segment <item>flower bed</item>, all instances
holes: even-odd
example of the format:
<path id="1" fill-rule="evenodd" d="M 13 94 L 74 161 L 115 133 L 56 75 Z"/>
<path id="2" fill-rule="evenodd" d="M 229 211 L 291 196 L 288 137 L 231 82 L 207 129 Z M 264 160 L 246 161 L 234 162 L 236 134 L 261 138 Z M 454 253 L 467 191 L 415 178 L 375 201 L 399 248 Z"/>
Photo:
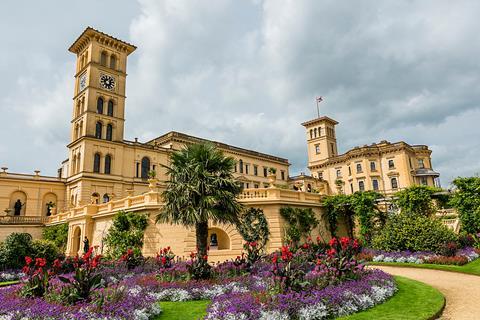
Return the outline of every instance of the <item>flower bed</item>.
<path id="1" fill-rule="evenodd" d="M 430 252 L 415 252 L 407 251 L 391 252 L 369 249 L 364 249 L 358 258 L 368 261 L 379 262 L 386 262 L 409 263 L 422 264 L 427 263 L 434 264 L 463 265 L 479 258 L 479 250 L 471 247 L 468 247 L 463 249 L 459 249 L 454 256 L 444 256 Z"/>
<path id="2" fill-rule="evenodd" d="M 358 241 L 348 238 L 334 239 L 329 244 L 322 245 L 310 241 L 297 247 L 284 246 L 279 251 L 255 260 L 243 255 L 234 260 L 208 267 L 209 279 L 195 277 L 200 274 L 195 268 L 206 270 L 205 262 L 199 263 L 193 252 L 190 261 L 176 261 L 170 250 L 164 249 L 157 259 L 145 259 L 133 256 L 133 252 L 129 252 L 119 261 L 102 262 L 100 256 L 94 256 L 91 250 L 80 258 L 69 259 L 63 262 L 56 260 L 50 267 L 42 258 L 32 259 L 26 256 L 23 283 L 0 289 L 0 320 L 35 319 L 142 319 L 150 319 L 160 314 L 159 301 L 212 300 L 205 319 L 239 319 L 243 320 L 258 319 L 323 319 L 350 314 L 373 306 L 386 300 L 396 292 L 396 284 L 391 276 L 379 270 L 365 270 L 363 264 L 355 258 L 360 249 Z"/>
<path id="3" fill-rule="evenodd" d="M 19 271 L 15 271 L 11 270 L 13 271 L 1 271 L 0 274 L 0 282 L 6 282 L 15 281 L 20 279 L 25 275 L 21 272 Z"/>

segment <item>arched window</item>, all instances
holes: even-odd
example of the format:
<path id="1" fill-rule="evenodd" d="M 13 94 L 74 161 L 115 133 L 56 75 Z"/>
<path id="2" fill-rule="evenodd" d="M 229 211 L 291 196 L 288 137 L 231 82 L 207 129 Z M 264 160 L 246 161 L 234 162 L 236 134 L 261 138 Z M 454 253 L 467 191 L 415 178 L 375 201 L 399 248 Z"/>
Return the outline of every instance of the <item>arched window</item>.
<path id="1" fill-rule="evenodd" d="M 388 161 L 388 165 L 389 169 L 393 169 L 395 168 L 394 159 L 393 161 L 392 159 Z"/>
<path id="2" fill-rule="evenodd" d="M 111 162 L 112 160 L 111 155 L 106 155 L 105 160 L 105 168 L 104 170 L 105 174 L 110 174 L 111 172 Z"/>
<path id="3" fill-rule="evenodd" d="M 365 191 L 365 186 L 364 181 L 359 181 L 359 191 Z"/>
<path id="4" fill-rule="evenodd" d="M 110 201 L 110 198 L 108 194 L 104 194 L 103 197 L 103 203 L 106 203 Z"/>
<path id="5" fill-rule="evenodd" d="M 106 52 L 102 52 L 101 55 L 100 59 L 100 63 L 102 66 L 106 66 L 107 64 L 107 54 Z"/>
<path id="6" fill-rule="evenodd" d="M 317 135 L 317 128 L 314 128 L 314 136 L 316 139 Z"/>
<path id="7" fill-rule="evenodd" d="M 110 58 L 110 67 L 111 69 L 115 69 L 116 67 L 116 57 L 113 55 L 111 55 Z"/>
<path id="8" fill-rule="evenodd" d="M 107 114 L 109 116 L 113 116 L 113 114 L 114 104 L 112 100 L 110 100 L 108 101 Z"/>
<path id="9" fill-rule="evenodd" d="M 321 137 L 322 135 L 322 129 L 320 126 L 318 129 L 318 136 Z"/>
<path id="10" fill-rule="evenodd" d="M 108 124 L 106 130 L 106 140 L 112 141 L 112 138 L 113 128 L 112 124 Z"/>
<path id="11" fill-rule="evenodd" d="M 398 189 L 398 183 L 397 178 L 393 177 L 395 178 L 391 178 L 391 185 L 392 189 Z"/>
<path id="12" fill-rule="evenodd" d="M 243 160 L 240 159 L 239 162 L 239 173 L 243 173 L 244 171 Z"/>
<path id="13" fill-rule="evenodd" d="M 310 129 L 310 139 L 314 138 L 313 137 L 313 129 Z"/>
<path id="14" fill-rule="evenodd" d="M 362 166 L 359 162 L 356 166 L 356 170 L 358 174 L 359 173 L 363 172 L 362 167 Z"/>
<path id="15" fill-rule="evenodd" d="M 376 171 L 376 163 L 373 161 L 370 162 L 370 167 L 371 171 Z"/>
<path id="16" fill-rule="evenodd" d="M 103 138 L 102 137 L 102 132 L 103 126 L 101 122 L 97 122 L 96 125 L 95 137 L 99 139 Z"/>
<path id="17" fill-rule="evenodd" d="M 147 157 L 143 157 L 141 161 L 141 177 L 142 179 L 146 179 L 148 178 L 148 174 L 150 170 L 150 159 Z"/>
<path id="18" fill-rule="evenodd" d="M 93 171 L 96 173 L 100 173 L 100 161 L 101 157 L 99 153 L 96 153 L 94 156 L 94 162 Z"/>
<path id="19" fill-rule="evenodd" d="M 99 97 L 97 100 L 97 113 L 99 114 L 103 114 L 103 109 L 104 101 L 102 97 Z"/>
<path id="20" fill-rule="evenodd" d="M 71 170 L 72 174 L 73 174 L 77 173 L 75 171 L 77 167 L 76 164 L 77 159 L 75 154 L 72 159 L 72 165 Z"/>
<path id="21" fill-rule="evenodd" d="M 92 197 L 91 202 L 94 204 L 98 204 L 99 202 L 100 195 L 99 194 L 95 192 L 95 193 L 92 194 Z"/>
<path id="22" fill-rule="evenodd" d="M 378 191 L 379 189 L 379 183 L 377 179 L 373 179 L 372 181 L 373 189 L 374 191 Z"/>
<path id="23" fill-rule="evenodd" d="M 81 160 L 81 153 L 78 153 L 77 157 L 76 170 L 77 173 L 80 172 Z"/>
<path id="24" fill-rule="evenodd" d="M 74 138 L 77 139 L 79 138 L 79 127 L 78 122 L 75 126 L 74 134 Z"/>

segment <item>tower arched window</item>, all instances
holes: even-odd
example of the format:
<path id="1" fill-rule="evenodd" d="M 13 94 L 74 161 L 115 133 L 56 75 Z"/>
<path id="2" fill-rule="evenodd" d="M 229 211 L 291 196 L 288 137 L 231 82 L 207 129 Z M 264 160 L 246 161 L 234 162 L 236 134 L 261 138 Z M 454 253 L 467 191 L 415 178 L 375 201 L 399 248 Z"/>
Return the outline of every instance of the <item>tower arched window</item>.
<path id="1" fill-rule="evenodd" d="M 81 153 L 78 153 L 77 158 L 76 169 L 76 173 L 80 172 L 81 160 Z"/>
<path id="2" fill-rule="evenodd" d="M 102 52 L 101 55 L 100 60 L 100 64 L 103 66 L 107 66 L 107 54 L 106 52 Z"/>
<path id="3" fill-rule="evenodd" d="M 109 116 L 113 116 L 114 102 L 111 100 L 108 101 L 107 114 Z"/>
<path id="4" fill-rule="evenodd" d="M 110 58 L 110 68 L 112 69 L 116 69 L 116 59 L 115 55 L 111 55 Z"/>
<path id="5" fill-rule="evenodd" d="M 100 163 L 101 157 L 99 153 L 97 153 L 94 155 L 94 159 L 93 172 L 98 173 L 100 173 Z"/>
<path id="6" fill-rule="evenodd" d="M 99 139 L 103 138 L 102 137 L 102 132 L 103 126 L 101 122 L 99 120 L 96 124 L 95 137 Z"/>
<path id="7" fill-rule="evenodd" d="M 111 155 L 107 155 L 105 158 L 105 170 L 104 168 L 105 174 L 110 174 L 111 172 L 111 168 L 112 160 Z"/>
<path id="8" fill-rule="evenodd" d="M 310 129 L 310 139 L 314 138 L 313 137 L 313 129 Z"/>
<path id="9" fill-rule="evenodd" d="M 112 141 L 113 132 L 113 128 L 112 124 L 108 124 L 106 128 L 106 140 Z"/>
<path id="10" fill-rule="evenodd" d="M 141 177 L 142 179 L 146 179 L 148 178 L 148 174 L 150 170 L 150 159 L 147 157 L 143 157 L 141 161 Z"/>
<path id="11" fill-rule="evenodd" d="M 316 139 L 317 135 L 317 128 L 314 128 L 314 136 Z"/>
<path id="12" fill-rule="evenodd" d="M 103 114 L 103 109 L 104 101 L 102 97 L 99 97 L 97 100 L 97 113 L 99 114 Z"/>

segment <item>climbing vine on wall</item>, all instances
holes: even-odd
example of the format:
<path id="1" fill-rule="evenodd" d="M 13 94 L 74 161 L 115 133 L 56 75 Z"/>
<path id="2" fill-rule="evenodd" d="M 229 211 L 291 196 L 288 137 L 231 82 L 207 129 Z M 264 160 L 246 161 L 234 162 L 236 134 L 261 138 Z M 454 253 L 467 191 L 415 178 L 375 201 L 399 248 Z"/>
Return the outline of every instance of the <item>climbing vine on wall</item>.
<path id="1" fill-rule="evenodd" d="M 240 217 L 240 222 L 237 226 L 237 229 L 241 235 L 243 239 L 247 242 L 256 242 L 263 248 L 267 242 L 269 238 L 270 233 L 269 229 L 268 222 L 264 213 L 263 210 L 256 208 L 249 208 L 244 211 Z"/>
<path id="2" fill-rule="evenodd" d="M 288 224 L 288 226 L 285 231 L 285 240 L 290 242 L 297 243 L 303 238 L 306 238 L 311 232 L 314 228 L 318 226 L 319 221 L 316 217 L 314 212 L 312 208 L 303 208 L 281 207 L 280 212 L 281 216 L 285 219 Z"/>

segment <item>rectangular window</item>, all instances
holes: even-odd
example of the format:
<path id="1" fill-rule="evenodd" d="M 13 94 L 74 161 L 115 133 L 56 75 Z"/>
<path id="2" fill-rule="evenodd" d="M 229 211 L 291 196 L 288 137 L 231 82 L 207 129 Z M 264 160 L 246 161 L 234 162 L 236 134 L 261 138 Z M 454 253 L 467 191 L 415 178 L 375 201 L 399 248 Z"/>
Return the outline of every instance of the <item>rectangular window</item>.
<path id="1" fill-rule="evenodd" d="M 359 162 L 356 166 L 357 173 L 362 173 L 363 172 L 362 167 L 360 163 Z"/>
<path id="2" fill-rule="evenodd" d="M 359 191 L 365 191 L 365 185 L 364 181 L 359 181 Z"/>
<path id="3" fill-rule="evenodd" d="M 423 169 L 425 167 L 424 164 L 424 160 L 422 159 L 418 159 L 418 167 Z"/>
<path id="4" fill-rule="evenodd" d="M 336 173 L 337 178 L 341 177 L 342 176 L 341 171 L 342 170 L 338 169 L 337 168 Z"/>
<path id="5" fill-rule="evenodd" d="M 350 165 L 348 168 L 349 176 L 353 175 L 352 174 Z"/>
<path id="6" fill-rule="evenodd" d="M 352 195 L 354 192 L 354 190 L 353 183 L 350 184 L 351 190 Z"/>
<path id="7" fill-rule="evenodd" d="M 395 160 L 392 159 L 388 160 L 388 165 L 389 169 L 394 169 L 395 167 L 394 161 Z"/>
<path id="8" fill-rule="evenodd" d="M 373 179 L 372 182 L 373 189 L 374 191 L 378 191 L 379 189 L 379 184 L 377 179 Z"/>
<path id="9" fill-rule="evenodd" d="M 254 165 L 254 175 L 257 176 L 258 176 L 258 166 Z"/>
<path id="10" fill-rule="evenodd" d="M 139 175 L 139 164 L 137 161 L 136 166 L 136 176 L 138 179 Z"/>
<path id="11" fill-rule="evenodd" d="M 317 173 L 318 175 L 318 179 L 323 179 L 323 172 L 319 172 Z"/>
<path id="12" fill-rule="evenodd" d="M 249 174 L 249 165 L 247 164 L 245 164 L 245 174 Z"/>
<path id="13" fill-rule="evenodd" d="M 254 184 L 254 188 L 257 189 L 259 188 L 259 184 Z"/>
<path id="14" fill-rule="evenodd" d="M 421 185 L 426 186 L 428 185 L 428 182 L 427 177 L 421 177 Z"/>
<path id="15" fill-rule="evenodd" d="M 371 171 L 376 171 L 376 163 L 373 161 L 370 162 L 370 167 Z"/>
<path id="16" fill-rule="evenodd" d="M 263 170 L 264 177 L 267 177 L 268 173 L 268 168 L 266 167 L 264 167 Z"/>
<path id="17" fill-rule="evenodd" d="M 246 188 L 248 189 L 250 185 L 248 184 L 250 183 L 246 183 Z"/>
<path id="18" fill-rule="evenodd" d="M 241 159 L 239 162 L 239 173 L 243 174 L 244 170 L 243 172 L 243 162 Z"/>
<path id="19" fill-rule="evenodd" d="M 281 171 L 281 180 L 285 180 L 285 172 L 283 171 Z"/>
<path id="20" fill-rule="evenodd" d="M 332 155 L 335 155 L 334 144 L 332 143 L 330 144 L 331 148 L 331 151 Z"/>
<path id="21" fill-rule="evenodd" d="M 316 145 L 315 146 L 315 150 L 316 154 L 320 154 L 320 145 L 318 144 Z"/>

